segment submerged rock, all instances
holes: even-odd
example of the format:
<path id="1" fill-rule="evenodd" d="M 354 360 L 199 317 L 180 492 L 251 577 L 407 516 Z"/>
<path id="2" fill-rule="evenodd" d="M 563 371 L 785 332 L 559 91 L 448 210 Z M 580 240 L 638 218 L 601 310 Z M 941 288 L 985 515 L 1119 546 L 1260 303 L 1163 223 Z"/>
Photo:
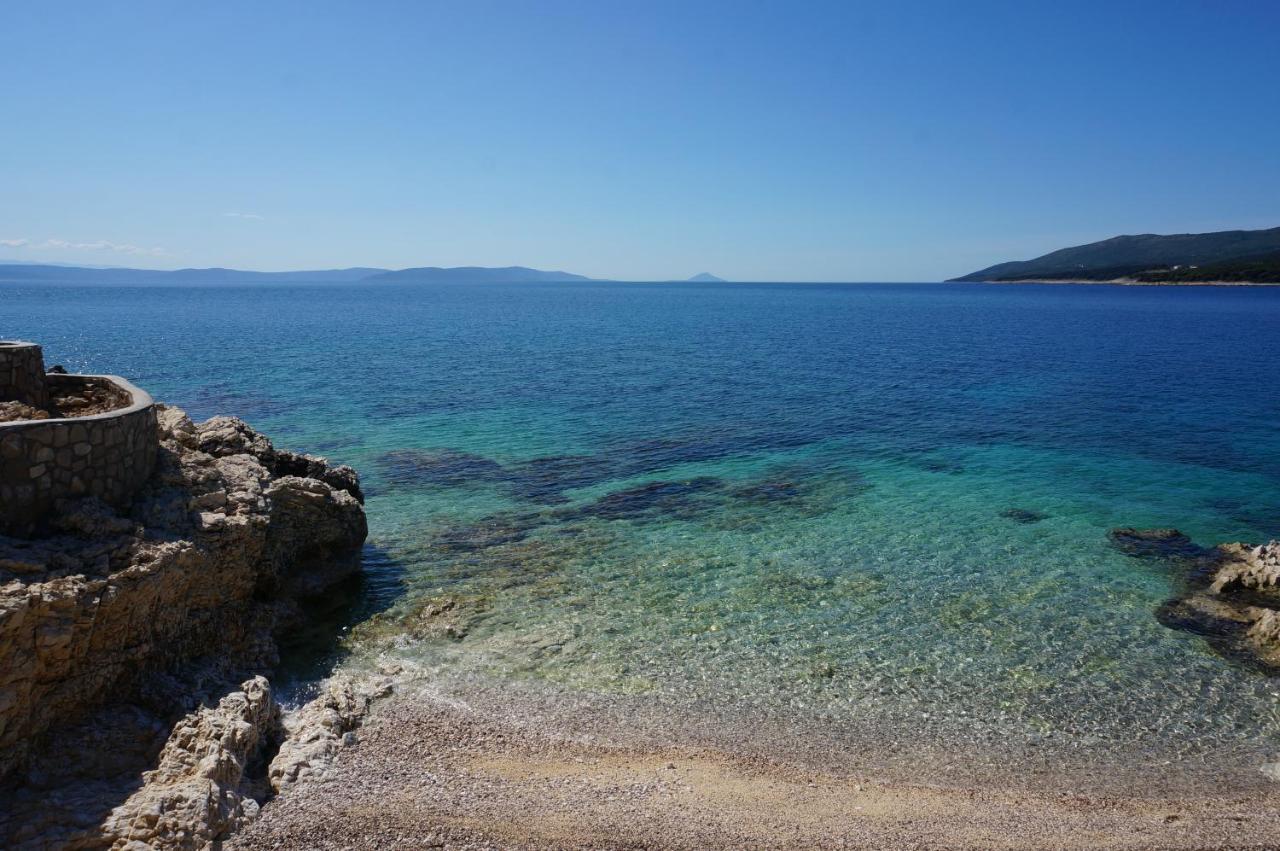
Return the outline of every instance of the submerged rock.
<path id="1" fill-rule="evenodd" d="M 1108 539 L 1115 548 L 1124 554 L 1135 558 L 1152 559 L 1196 559 L 1204 556 L 1206 552 L 1203 548 L 1195 545 L 1189 537 L 1176 529 L 1168 528 L 1145 529 L 1125 528 L 1119 528 L 1108 531 Z"/>
<path id="2" fill-rule="evenodd" d="M 581 508 L 560 513 L 559 518 L 573 520 L 593 517 L 608 520 L 639 519 L 654 515 L 689 517 L 698 511 L 698 495 L 722 489 L 725 482 L 713 477 L 696 477 L 678 481 L 656 481 L 612 492 Z"/>
<path id="3" fill-rule="evenodd" d="M 423 485 L 453 487 L 503 480 L 507 476 L 504 468 L 496 461 L 469 452 L 447 449 L 435 449 L 427 450 L 406 449 L 387 452 L 379 458 L 378 463 L 384 477 L 395 484 L 419 486 Z"/>
<path id="4" fill-rule="evenodd" d="M 1022 524 L 1033 524 L 1041 521 L 1047 519 L 1048 515 L 1034 510 L 1013 507 L 999 513 L 1002 518 L 1009 519 Z"/>

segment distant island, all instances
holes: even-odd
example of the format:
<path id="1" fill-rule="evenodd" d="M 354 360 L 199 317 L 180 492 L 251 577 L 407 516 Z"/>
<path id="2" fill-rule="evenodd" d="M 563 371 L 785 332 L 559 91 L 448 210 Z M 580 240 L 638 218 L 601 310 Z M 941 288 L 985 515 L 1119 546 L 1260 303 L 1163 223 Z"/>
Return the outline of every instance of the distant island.
<path id="1" fill-rule="evenodd" d="M 1032 260 L 1003 263 L 951 280 L 957 282 L 1070 282 L 1152 284 L 1280 284 L 1280 227 L 1263 230 L 1241 230 L 1196 234 L 1157 235 L 1153 234 L 1119 236 L 1093 243 L 1058 250 Z"/>
<path id="2" fill-rule="evenodd" d="M 727 281 L 726 280 L 706 272 L 705 272 L 694 275 L 686 280 L 689 282 L 716 283 L 723 283 Z"/>
<path id="3" fill-rule="evenodd" d="M 354 267 L 344 269 L 264 272 L 217 268 L 165 270 L 11 263 L 0 265 L 0 283 L 37 283 L 44 282 L 127 285 L 152 284 L 249 283 L 325 282 L 354 282 L 388 270 L 365 267 Z"/>
<path id="4" fill-rule="evenodd" d="M 592 280 L 584 276 L 558 271 L 545 271 L 523 267 L 488 268 L 484 267 L 459 267 L 455 268 L 425 267 L 394 270 L 371 267 L 354 267 L 341 269 L 270 272 L 248 271 L 223 268 L 160 270 L 120 268 L 98 268 L 52 265 L 20 264 L 0 264 L 0 282 L 29 283 L 47 282 L 101 284 L 160 284 L 177 285 L 218 283 L 223 284 L 349 282 L 385 283 L 390 282 L 418 283 L 439 282 L 466 283 L 506 283 Z"/>
<path id="5" fill-rule="evenodd" d="M 557 282 L 568 281 L 590 281 L 588 277 L 561 271 L 545 271 L 525 267 L 516 266 L 499 268 L 481 267 L 420 267 L 381 272 L 362 279 L 371 282 L 428 283 L 432 282 L 473 283 Z"/>
<path id="6" fill-rule="evenodd" d="M 158 285 L 286 283 L 511 283 L 607 281 L 562 271 L 548 271 L 519 266 L 501 267 L 417 267 L 394 270 L 372 267 L 354 267 L 339 269 L 266 272 L 218 268 L 162 270 L 0 262 L 0 283 L 36 283 L 47 282 L 67 284 Z M 690 282 L 724 282 L 710 273 L 701 273 L 686 280 Z"/>

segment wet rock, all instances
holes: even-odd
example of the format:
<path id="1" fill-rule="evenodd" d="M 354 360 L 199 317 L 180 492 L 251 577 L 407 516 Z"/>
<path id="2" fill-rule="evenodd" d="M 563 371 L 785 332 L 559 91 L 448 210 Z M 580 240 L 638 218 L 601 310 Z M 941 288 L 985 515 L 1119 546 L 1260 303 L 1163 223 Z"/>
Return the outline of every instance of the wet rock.
<path id="1" fill-rule="evenodd" d="M 1014 507 L 1000 512 L 1001 517 L 1018 523 L 1027 524 L 1033 524 L 1041 521 L 1047 519 L 1048 515 L 1034 510 Z"/>
<path id="2" fill-rule="evenodd" d="M 1156 612 L 1157 619 L 1165 626 L 1203 636 L 1218 653 L 1273 674 L 1280 674 L 1280 542 L 1273 541 L 1263 546 L 1252 547 L 1241 544 L 1225 544 L 1209 552 L 1184 576 L 1185 590 L 1181 595 L 1164 603 Z"/>
<path id="3" fill-rule="evenodd" d="M 356 744 L 359 740 L 354 731 L 363 723 L 373 701 L 390 693 L 391 681 L 386 677 L 368 681 L 357 681 L 349 677 L 336 677 L 324 684 L 319 696 L 296 711 L 286 714 L 284 721 L 285 739 L 269 765 L 267 777 L 273 791 L 279 793 L 300 781 L 324 777 L 342 749 Z"/>
<path id="4" fill-rule="evenodd" d="M 481 596 L 452 594 L 427 599 L 420 602 L 401 621 L 404 630 L 415 639 L 436 639 L 443 638 L 453 641 L 460 641 L 467 636 L 473 626 L 484 614 L 488 607 L 488 600 Z"/>

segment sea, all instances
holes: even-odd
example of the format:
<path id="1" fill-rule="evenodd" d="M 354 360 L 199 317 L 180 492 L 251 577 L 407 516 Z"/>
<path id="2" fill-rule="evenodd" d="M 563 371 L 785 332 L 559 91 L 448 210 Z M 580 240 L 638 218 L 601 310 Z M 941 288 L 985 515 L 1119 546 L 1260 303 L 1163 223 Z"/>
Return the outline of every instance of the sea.
<path id="1" fill-rule="evenodd" d="M 1113 528 L 1178 528 L 1200 546 L 1280 538 L 1280 288 L 937 284 L 591 283 L 153 287 L 10 285 L 0 288 L 0 336 L 41 342 L 49 366 L 124 376 L 198 420 L 223 413 L 243 418 L 282 447 L 321 455 L 360 471 L 370 527 L 362 578 L 313 602 L 316 628 L 287 647 L 285 682 L 298 691 L 336 668 L 410 670 L 420 699 L 444 699 L 582 740 L 713 748 L 855 775 L 938 783 L 1050 784 L 1071 791 L 1250 788 L 1272 782 L 1262 768 L 1280 760 L 1280 681 L 1156 620 L 1155 611 L 1182 587 L 1185 565 L 1125 555 L 1107 537 Z"/>

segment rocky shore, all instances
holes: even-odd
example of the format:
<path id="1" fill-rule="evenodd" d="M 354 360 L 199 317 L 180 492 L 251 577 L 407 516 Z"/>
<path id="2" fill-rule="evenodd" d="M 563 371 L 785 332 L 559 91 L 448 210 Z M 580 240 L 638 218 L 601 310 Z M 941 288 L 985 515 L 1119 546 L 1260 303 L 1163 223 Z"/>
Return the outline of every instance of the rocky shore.
<path id="1" fill-rule="evenodd" d="M 1109 531 L 1110 543 L 1129 557 L 1162 563 L 1174 570 L 1173 581 L 1179 592 L 1156 610 L 1156 617 L 1164 626 L 1200 635 L 1221 655 L 1272 675 L 1280 674 L 1280 540 L 1256 546 L 1233 542 L 1206 549 L 1175 528 L 1149 529 L 1119 528 Z"/>
<path id="2" fill-rule="evenodd" d="M 300 621 L 300 602 L 357 572 L 367 528 L 357 473 L 317 458 L 280 450 L 238 418 L 218 417 L 196 426 L 180 409 L 158 407 L 160 448 L 154 472 L 127 508 L 112 509 L 94 499 L 68 500 L 33 537 L 0 537 L 0 848 L 204 847 L 255 814 L 260 800 L 324 765 L 359 721 L 379 686 L 362 691 L 350 682 L 330 682 L 314 702 L 283 717 L 266 678 L 279 661 L 275 637 Z"/>

